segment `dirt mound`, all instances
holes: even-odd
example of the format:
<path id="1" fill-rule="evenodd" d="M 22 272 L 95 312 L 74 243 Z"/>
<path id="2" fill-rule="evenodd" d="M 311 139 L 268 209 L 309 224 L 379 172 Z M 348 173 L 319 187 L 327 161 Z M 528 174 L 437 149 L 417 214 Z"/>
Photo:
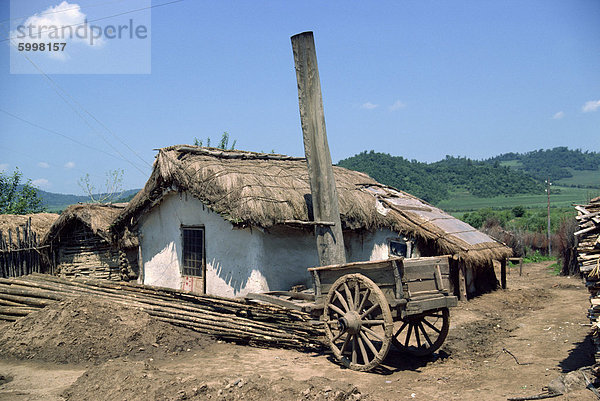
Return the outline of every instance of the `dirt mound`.
<path id="1" fill-rule="evenodd" d="M 468 311 L 471 315 L 471 319 L 452 328 L 442 349 L 453 357 L 471 361 L 480 361 L 498 356 L 502 351 L 501 342 L 513 331 L 518 327 L 515 320 L 526 312 L 539 311 L 544 308 L 551 295 L 550 290 L 539 288 L 531 288 L 527 289 L 510 289 L 495 292 L 460 305 L 452 312 L 459 313 L 458 310 Z"/>
<path id="2" fill-rule="evenodd" d="M 212 340 L 195 332 L 155 320 L 146 313 L 130 307 L 90 297 L 82 297 L 54 304 L 35 312 L 11 324 L 0 327 L 0 356 L 22 359 L 34 359 L 62 363 L 97 363 L 121 356 L 128 356 L 133 358 L 162 357 L 176 353 L 206 347 Z"/>
<path id="3" fill-rule="evenodd" d="M 163 401 L 180 400 L 203 400 L 207 399 L 272 401 L 279 400 L 333 400 L 337 401 L 365 399 L 356 387 L 325 378 L 315 377 L 301 381 L 283 378 L 276 380 L 268 379 L 256 374 L 248 376 L 248 372 L 238 376 L 211 379 L 207 376 L 183 375 L 170 371 L 159 369 L 146 360 L 138 362 L 115 360 L 88 369 L 63 395 L 67 400 L 85 401 L 89 400 L 108 401 L 125 399 L 129 401 L 159 400 Z"/>
<path id="4" fill-rule="evenodd" d="M 505 323 L 502 319 L 487 318 L 466 324 L 451 330 L 444 345 L 442 346 L 442 350 L 448 353 L 454 358 L 479 362 L 493 356 L 497 356 L 499 352 L 497 344 L 499 340 L 505 338 L 513 328 L 506 328 L 501 326 Z"/>

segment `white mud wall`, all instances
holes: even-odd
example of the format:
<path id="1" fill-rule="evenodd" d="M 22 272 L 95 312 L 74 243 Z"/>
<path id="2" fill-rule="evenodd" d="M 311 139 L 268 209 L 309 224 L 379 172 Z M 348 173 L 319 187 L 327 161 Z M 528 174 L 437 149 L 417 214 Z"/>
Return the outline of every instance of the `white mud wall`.
<path id="1" fill-rule="evenodd" d="M 234 297 L 242 296 L 249 292 L 262 292 L 276 290 L 288 290 L 294 285 L 303 284 L 310 288 L 313 282 L 306 268 L 319 265 L 313 232 L 286 227 L 273 227 L 266 232 L 255 228 L 236 229 L 219 215 L 210 211 L 196 198 L 185 193 L 180 194 L 175 192 L 165 196 L 161 203 L 144 216 L 139 224 L 140 242 L 144 284 L 180 289 L 182 285 L 181 265 L 182 257 L 182 226 L 203 226 L 205 231 L 206 273 L 206 294 Z M 364 233 L 344 232 L 348 262 L 388 258 L 388 239 L 398 237 L 392 231 L 385 229 Z"/>

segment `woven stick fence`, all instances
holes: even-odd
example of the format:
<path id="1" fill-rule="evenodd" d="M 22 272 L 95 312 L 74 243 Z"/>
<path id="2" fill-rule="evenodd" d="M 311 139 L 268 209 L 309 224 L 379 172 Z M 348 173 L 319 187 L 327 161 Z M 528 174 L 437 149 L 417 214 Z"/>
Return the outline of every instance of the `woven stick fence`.
<path id="1" fill-rule="evenodd" d="M 40 250 L 43 248 L 39 245 L 37 233 L 32 230 L 30 217 L 24 227 L 17 227 L 14 231 L 10 228 L 5 231 L 0 230 L 0 277 L 4 278 L 11 277 L 16 277 L 42 271 Z"/>

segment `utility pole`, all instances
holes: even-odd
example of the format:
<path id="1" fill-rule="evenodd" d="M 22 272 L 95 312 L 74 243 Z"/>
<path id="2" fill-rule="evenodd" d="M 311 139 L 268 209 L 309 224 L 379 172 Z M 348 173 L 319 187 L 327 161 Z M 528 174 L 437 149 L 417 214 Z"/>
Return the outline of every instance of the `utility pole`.
<path id="1" fill-rule="evenodd" d="M 548 249 L 548 256 L 552 256 L 551 235 L 551 228 L 550 207 L 550 188 L 552 184 L 549 179 L 549 176 L 546 181 L 547 186 L 546 190 L 547 194 L 547 227 Z"/>
<path id="2" fill-rule="evenodd" d="M 304 32 L 291 37 L 297 79 L 300 115 L 311 190 L 316 240 L 320 266 L 345 263 L 346 259 L 337 192 L 325 127 L 324 112 L 313 32 Z"/>

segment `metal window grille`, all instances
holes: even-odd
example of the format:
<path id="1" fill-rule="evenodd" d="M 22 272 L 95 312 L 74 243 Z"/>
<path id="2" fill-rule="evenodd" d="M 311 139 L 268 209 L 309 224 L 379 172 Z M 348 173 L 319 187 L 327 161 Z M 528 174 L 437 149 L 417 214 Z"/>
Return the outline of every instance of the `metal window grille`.
<path id="1" fill-rule="evenodd" d="M 408 247 L 406 243 L 407 242 L 396 240 L 391 240 L 389 246 L 389 254 L 395 256 L 400 256 L 405 257 L 409 256 L 408 253 Z"/>
<path id="2" fill-rule="evenodd" d="M 183 260 L 182 273 L 186 276 L 194 276 L 201 277 L 203 276 L 204 254 L 204 228 L 183 228 Z"/>

